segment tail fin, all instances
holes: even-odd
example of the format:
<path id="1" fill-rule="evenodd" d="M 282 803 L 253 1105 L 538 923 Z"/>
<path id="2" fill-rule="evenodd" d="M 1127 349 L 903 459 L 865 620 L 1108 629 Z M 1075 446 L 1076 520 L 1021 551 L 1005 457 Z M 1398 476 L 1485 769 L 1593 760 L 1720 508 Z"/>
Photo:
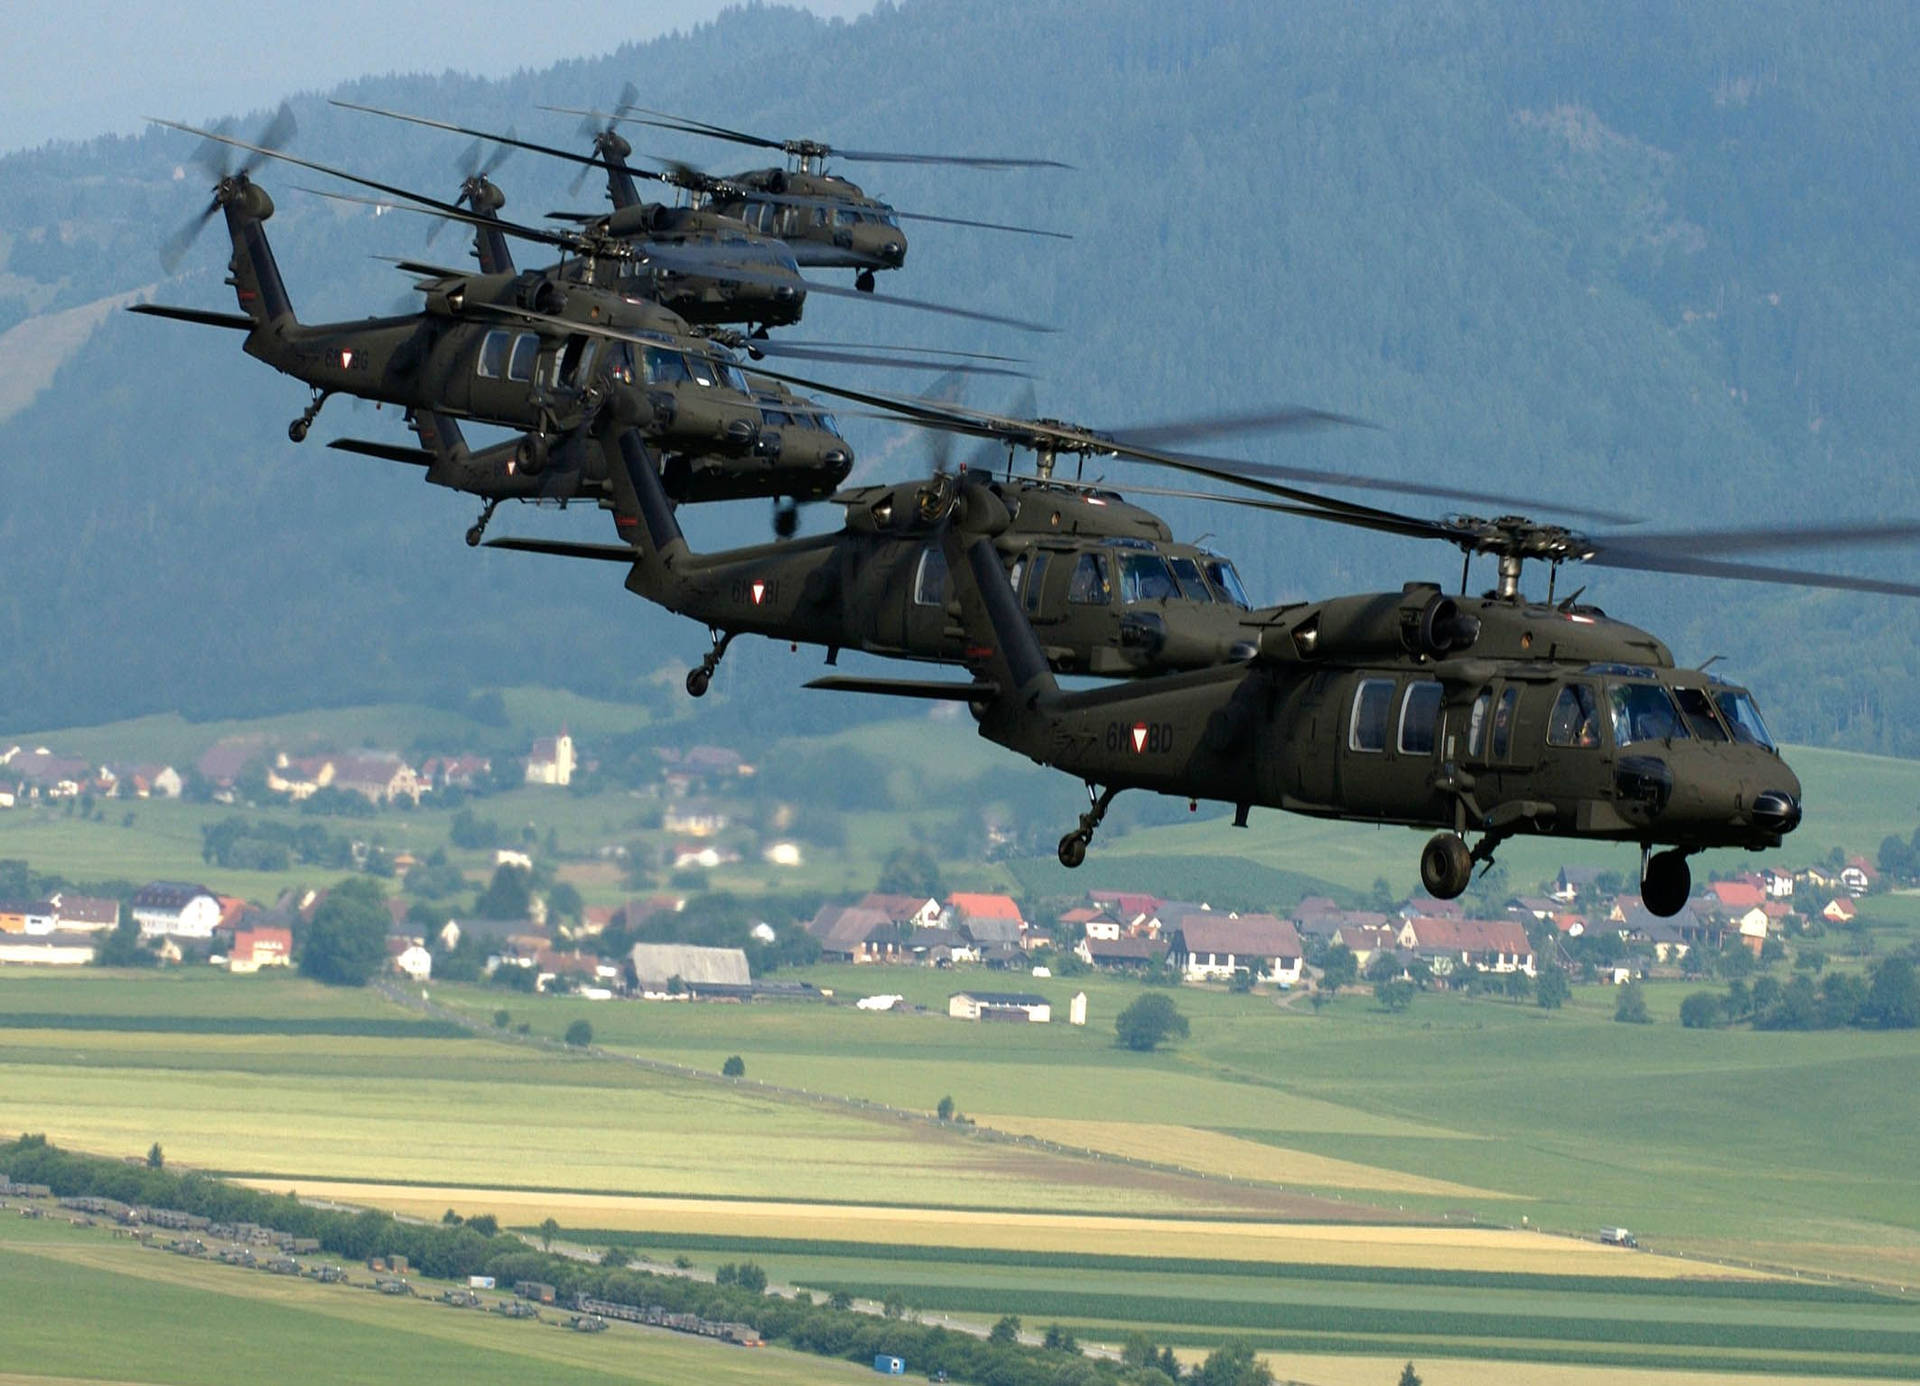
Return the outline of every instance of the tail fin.
<path id="1" fill-rule="evenodd" d="M 263 225 L 273 212 L 273 203 L 264 190 L 241 174 L 219 192 L 232 244 L 228 283 L 235 289 L 239 305 L 256 326 L 276 326 L 295 323 L 296 319 Z"/>
<path id="2" fill-rule="evenodd" d="M 633 548 L 633 565 L 625 585 L 632 592 L 674 610 L 679 610 L 680 581 L 673 568 L 692 554 L 662 483 L 656 466 L 637 430 L 609 422 L 596 429 L 596 439 L 604 454 L 612 493 L 615 524 L 621 539 Z"/>
<path id="3" fill-rule="evenodd" d="M 992 682 L 999 691 L 999 699 L 1030 707 L 1057 699 L 1061 692 L 1042 648 L 1013 591 L 997 549 L 991 537 L 964 534 L 959 527 L 949 524 L 943 540 L 953 592 L 958 602 L 967 639 L 965 659 L 976 676 Z"/>

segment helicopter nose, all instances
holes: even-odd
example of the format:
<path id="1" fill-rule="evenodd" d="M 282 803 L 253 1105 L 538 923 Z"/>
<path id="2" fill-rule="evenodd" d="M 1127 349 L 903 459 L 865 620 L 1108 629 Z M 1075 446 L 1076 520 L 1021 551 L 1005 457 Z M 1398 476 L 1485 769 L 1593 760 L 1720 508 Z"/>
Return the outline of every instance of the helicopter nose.
<path id="1" fill-rule="evenodd" d="M 894 265 L 898 265 L 904 261 L 905 247 L 900 241 L 889 241 L 880 247 L 879 253 L 882 258 Z"/>
<path id="2" fill-rule="evenodd" d="M 1796 829 L 1802 818 L 1802 807 L 1796 796 L 1783 790 L 1766 790 L 1755 797 L 1750 812 L 1756 826 L 1772 834 L 1783 835 Z"/>

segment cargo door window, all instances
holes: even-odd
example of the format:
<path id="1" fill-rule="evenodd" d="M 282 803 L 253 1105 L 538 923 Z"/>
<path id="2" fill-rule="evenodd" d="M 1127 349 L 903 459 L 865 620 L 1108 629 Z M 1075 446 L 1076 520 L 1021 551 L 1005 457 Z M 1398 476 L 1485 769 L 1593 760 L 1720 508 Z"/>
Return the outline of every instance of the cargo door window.
<path id="1" fill-rule="evenodd" d="M 1419 681 L 1409 685 L 1403 697 L 1400 721 L 1398 747 L 1402 754 L 1424 756 L 1432 754 L 1435 744 L 1443 691 L 1440 683 L 1433 681 Z"/>
<path id="2" fill-rule="evenodd" d="M 944 549 L 929 547 L 922 552 L 917 569 L 914 592 L 914 603 L 923 606 L 944 606 L 947 599 L 948 567 Z"/>
<path id="3" fill-rule="evenodd" d="M 476 366 L 477 374 L 483 378 L 500 379 L 505 373 L 510 347 L 512 333 L 502 329 L 496 329 L 488 332 L 483 341 Z"/>
<path id="4" fill-rule="evenodd" d="M 1518 687 L 1509 686 L 1502 691 L 1494 712 L 1490 753 L 1490 758 L 1497 761 L 1506 760 L 1510 755 L 1513 726 L 1517 715 Z"/>
<path id="5" fill-rule="evenodd" d="M 1026 582 L 1024 601 L 1026 611 L 1030 616 L 1040 614 L 1046 577 L 1050 563 L 1051 554 L 1043 552 L 1034 556 Z"/>
<path id="6" fill-rule="evenodd" d="M 525 333 L 514 338 L 507 374 L 510 381 L 518 382 L 532 382 L 539 349 L 539 340 L 537 334 Z"/>
<path id="7" fill-rule="evenodd" d="M 1386 749 L 1395 682 L 1390 679 L 1367 679 L 1361 681 L 1356 691 L 1350 720 L 1349 747 L 1353 751 L 1380 752 Z"/>

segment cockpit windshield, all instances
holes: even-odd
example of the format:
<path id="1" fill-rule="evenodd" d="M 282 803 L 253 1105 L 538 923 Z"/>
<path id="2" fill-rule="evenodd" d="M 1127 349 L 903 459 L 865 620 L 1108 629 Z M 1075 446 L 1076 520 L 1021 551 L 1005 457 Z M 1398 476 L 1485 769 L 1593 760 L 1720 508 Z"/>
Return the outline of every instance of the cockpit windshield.
<path id="1" fill-rule="evenodd" d="M 1615 684 L 1609 686 L 1608 693 L 1615 746 L 1624 747 L 1639 742 L 1689 738 L 1689 733 L 1668 690 L 1657 683 Z"/>
<path id="2" fill-rule="evenodd" d="M 1127 604 L 1166 600 L 1178 596 L 1178 590 L 1166 561 L 1156 553 L 1126 553 L 1118 556 L 1120 569 L 1122 601 Z"/>
<path id="3" fill-rule="evenodd" d="M 1215 597 L 1202 576 L 1198 565 L 1192 558 L 1175 556 L 1168 560 L 1182 596 L 1188 600 L 1198 603 L 1211 603 Z"/>
<path id="4" fill-rule="evenodd" d="M 1734 689 L 1720 689 L 1714 695 L 1715 703 L 1731 730 L 1735 741 L 1762 746 L 1770 750 L 1775 749 L 1775 745 L 1767 731 L 1751 695 L 1744 690 Z"/>
<path id="5" fill-rule="evenodd" d="M 1210 558 L 1204 561 L 1206 575 L 1225 602 L 1242 609 L 1250 609 L 1250 604 L 1231 561 L 1217 558 Z"/>
<path id="6" fill-rule="evenodd" d="M 1729 739 L 1727 731 L 1715 715 L 1712 701 L 1705 690 L 1697 687 L 1676 686 L 1673 692 L 1688 727 L 1694 736 L 1704 741 L 1723 742 Z"/>
<path id="7" fill-rule="evenodd" d="M 644 352 L 645 382 L 649 384 L 668 384 L 685 382 L 691 378 L 686 358 L 678 352 L 656 347 L 645 347 Z"/>

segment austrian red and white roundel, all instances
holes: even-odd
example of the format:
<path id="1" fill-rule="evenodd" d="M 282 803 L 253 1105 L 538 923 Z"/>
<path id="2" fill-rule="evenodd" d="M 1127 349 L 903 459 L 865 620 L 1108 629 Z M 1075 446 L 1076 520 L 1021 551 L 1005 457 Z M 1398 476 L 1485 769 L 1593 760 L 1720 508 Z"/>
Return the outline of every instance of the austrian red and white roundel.
<path id="1" fill-rule="evenodd" d="M 750 593 L 753 604 L 761 605 L 764 601 L 767 591 L 767 584 L 762 581 L 754 581 L 750 587 Z"/>

